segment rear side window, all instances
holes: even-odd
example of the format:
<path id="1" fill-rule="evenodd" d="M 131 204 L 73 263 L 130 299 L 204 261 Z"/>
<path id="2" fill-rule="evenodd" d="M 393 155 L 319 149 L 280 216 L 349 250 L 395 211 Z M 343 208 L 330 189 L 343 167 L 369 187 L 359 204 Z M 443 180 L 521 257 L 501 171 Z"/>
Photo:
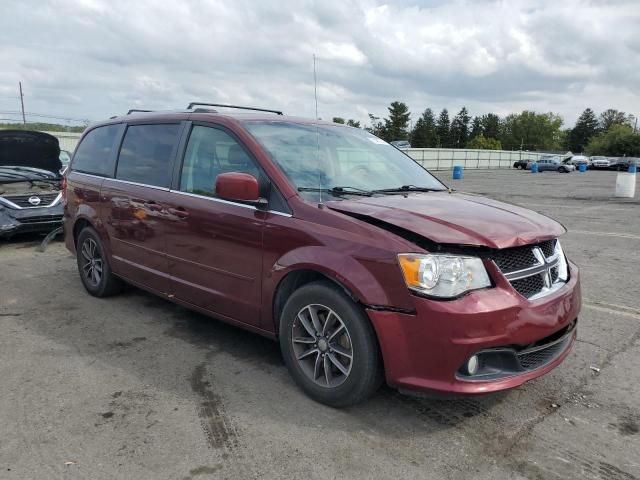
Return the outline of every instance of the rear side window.
<path id="1" fill-rule="evenodd" d="M 104 176 L 109 176 L 113 174 L 113 161 L 112 150 L 121 125 L 115 124 L 96 128 L 87 133 L 77 148 L 73 159 L 72 170 L 80 172 Z"/>
<path id="2" fill-rule="evenodd" d="M 180 129 L 180 124 L 155 124 L 153 125 L 134 125 L 128 127 L 119 154 L 116 175 L 117 179 L 166 188 L 170 187 L 172 171 L 172 161 L 177 143 Z"/>

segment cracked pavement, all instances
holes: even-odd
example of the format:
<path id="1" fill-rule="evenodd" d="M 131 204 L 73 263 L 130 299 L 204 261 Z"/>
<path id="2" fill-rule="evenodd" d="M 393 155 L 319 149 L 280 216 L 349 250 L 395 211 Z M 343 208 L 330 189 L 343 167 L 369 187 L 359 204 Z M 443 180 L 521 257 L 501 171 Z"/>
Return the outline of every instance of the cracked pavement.
<path id="1" fill-rule="evenodd" d="M 83 291 L 73 259 L 58 240 L 41 253 L 36 252 L 37 236 L 0 242 L 0 426 L 0 479 L 153 479 L 260 478 L 547 479 L 640 480 L 640 243 L 639 200 L 612 199 L 616 173 L 608 172 L 563 175 L 552 172 L 538 174 L 503 170 L 466 173 L 460 182 L 449 181 L 450 172 L 437 172 L 452 187 L 523 205 L 555 218 L 570 230 L 561 241 L 568 256 L 582 268 L 583 302 L 577 344 L 567 360 L 550 374 L 510 392 L 484 397 L 435 400 L 403 396 L 385 387 L 367 404 L 339 411 L 312 402 L 295 387 L 282 362 L 277 343 L 192 312 L 133 288 L 111 299 L 94 299 Z"/>

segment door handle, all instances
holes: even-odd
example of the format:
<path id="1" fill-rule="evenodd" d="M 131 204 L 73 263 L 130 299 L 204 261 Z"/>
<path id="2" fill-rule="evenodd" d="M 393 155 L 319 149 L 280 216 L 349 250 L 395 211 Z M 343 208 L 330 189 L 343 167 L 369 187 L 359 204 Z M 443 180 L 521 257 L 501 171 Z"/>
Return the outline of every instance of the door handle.
<path id="1" fill-rule="evenodd" d="M 189 213 L 185 208 L 181 207 L 176 207 L 178 208 L 170 208 L 168 212 L 182 219 L 188 218 L 190 214 Z"/>

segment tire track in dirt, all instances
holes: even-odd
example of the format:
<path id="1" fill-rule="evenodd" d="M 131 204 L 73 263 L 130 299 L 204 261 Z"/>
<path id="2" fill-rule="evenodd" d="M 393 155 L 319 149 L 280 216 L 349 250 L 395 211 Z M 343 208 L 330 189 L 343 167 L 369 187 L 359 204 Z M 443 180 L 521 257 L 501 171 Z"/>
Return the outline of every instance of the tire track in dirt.
<path id="1" fill-rule="evenodd" d="M 201 424 L 210 447 L 215 448 L 223 448 L 229 450 L 235 448 L 238 444 L 236 427 L 227 415 L 221 399 L 211 388 L 210 382 L 205 379 L 206 375 L 206 363 L 200 363 L 194 370 L 190 380 L 192 390 L 199 396 L 202 400 L 198 409 L 198 414 Z"/>

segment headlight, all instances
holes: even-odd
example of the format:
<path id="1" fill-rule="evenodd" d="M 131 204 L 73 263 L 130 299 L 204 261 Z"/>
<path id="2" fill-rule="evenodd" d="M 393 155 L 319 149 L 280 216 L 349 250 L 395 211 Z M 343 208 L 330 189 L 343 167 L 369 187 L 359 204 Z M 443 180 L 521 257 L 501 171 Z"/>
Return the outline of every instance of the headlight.
<path id="1" fill-rule="evenodd" d="M 435 254 L 399 254 L 398 258 L 408 289 L 421 293 L 437 297 L 450 298 L 458 296 L 465 292 L 491 286 L 490 280 L 481 259 L 476 257 Z"/>
<path id="2" fill-rule="evenodd" d="M 558 255 L 558 262 L 557 266 L 558 270 L 558 280 L 566 283 L 569 278 L 567 261 L 559 240 L 556 241 L 556 242 L 554 255 Z"/>

